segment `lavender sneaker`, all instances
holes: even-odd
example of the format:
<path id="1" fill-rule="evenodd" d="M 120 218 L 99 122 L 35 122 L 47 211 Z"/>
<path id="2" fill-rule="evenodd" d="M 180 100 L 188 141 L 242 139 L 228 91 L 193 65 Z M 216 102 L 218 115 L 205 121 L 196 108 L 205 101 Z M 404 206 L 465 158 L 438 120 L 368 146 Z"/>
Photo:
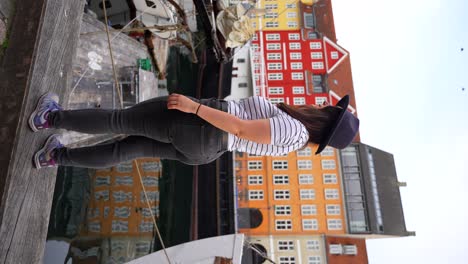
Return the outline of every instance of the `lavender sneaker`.
<path id="1" fill-rule="evenodd" d="M 57 94 L 51 93 L 45 93 L 39 100 L 37 104 L 36 108 L 31 115 L 29 120 L 29 124 L 31 128 L 34 132 L 44 129 L 51 128 L 48 120 L 48 115 L 52 112 L 62 110 L 62 108 L 59 104 L 59 98 Z"/>
<path id="2" fill-rule="evenodd" d="M 54 134 L 49 137 L 43 147 L 34 155 L 34 159 L 35 167 L 38 169 L 46 167 L 55 167 L 57 166 L 56 161 L 54 156 L 54 152 L 55 150 L 63 147 L 62 143 L 59 140 L 59 136 L 58 134 Z"/>

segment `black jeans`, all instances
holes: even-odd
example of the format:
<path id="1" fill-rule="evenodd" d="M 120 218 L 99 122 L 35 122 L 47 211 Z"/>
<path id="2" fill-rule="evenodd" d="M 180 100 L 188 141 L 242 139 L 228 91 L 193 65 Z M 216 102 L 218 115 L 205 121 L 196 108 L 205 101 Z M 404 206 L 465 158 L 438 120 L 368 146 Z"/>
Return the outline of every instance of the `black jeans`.
<path id="1" fill-rule="evenodd" d="M 140 103 L 130 108 L 122 110 L 89 109 L 52 112 L 49 116 L 49 120 L 52 127 L 92 134 L 99 134 L 110 133 L 131 135 L 122 140 L 111 143 L 72 149 L 68 148 L 58 149 L 55 154 L 57 165 L 70 166 L 96 168 L 106 168 L 122 162 L 144 157 L 158 157 L 162 159 L 177 160 L 190 165 L 196 165 L 205 164 L 213 161 L 223 154 L 227 148 L 227 133 L 217 128 L 195 115 L 186 113 L 176 110 L 167 110 L 167 97 L 158 97 Z M 216 99 L 204 99 L 198 100 L 193 98 L 191 99 L 216 109 L 227 111 L 227 102 Z"/>

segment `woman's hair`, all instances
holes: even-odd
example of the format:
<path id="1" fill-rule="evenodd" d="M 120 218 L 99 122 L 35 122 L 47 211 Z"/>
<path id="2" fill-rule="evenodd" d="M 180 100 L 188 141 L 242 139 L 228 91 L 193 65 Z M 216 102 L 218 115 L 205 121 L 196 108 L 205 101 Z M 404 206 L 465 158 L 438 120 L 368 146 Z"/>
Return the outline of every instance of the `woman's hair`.
<path id="1" fill-rule="evenodd" d="M 337 107 L 329 106 L 320 109 L 305 105 L 297 106 L 293 106 L 281 103 L 276 106 L 277 107 L 302 123 L 306 128 L 309 134 L 309 142 L 319 144 L 329 132 L 331 128 L 332 121 L 336 120 L 338 116 L 341 111 Z"/>

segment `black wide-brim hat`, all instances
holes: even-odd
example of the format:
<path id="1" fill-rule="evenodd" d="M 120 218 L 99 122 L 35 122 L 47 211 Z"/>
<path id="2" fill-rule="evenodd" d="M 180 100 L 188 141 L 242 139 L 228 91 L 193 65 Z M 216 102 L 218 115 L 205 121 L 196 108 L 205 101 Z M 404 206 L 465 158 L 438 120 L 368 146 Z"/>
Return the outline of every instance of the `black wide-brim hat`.
<path id="1" fill-rule="evenodd" d="M 359 119 L 347 110 L 349 103 L 349 96 L 345 95 L 335 106 L 340 108 L 340 112 L 337 119 L 335 121 L 331 126 L 329 132 L 319 145 L 319 146 L 315 154 L 318 154 L 324 150 L 327 145 L 338 149 L 342 149 L 348 146 L 353 140 L 357 133 L 359 129 Z"/>

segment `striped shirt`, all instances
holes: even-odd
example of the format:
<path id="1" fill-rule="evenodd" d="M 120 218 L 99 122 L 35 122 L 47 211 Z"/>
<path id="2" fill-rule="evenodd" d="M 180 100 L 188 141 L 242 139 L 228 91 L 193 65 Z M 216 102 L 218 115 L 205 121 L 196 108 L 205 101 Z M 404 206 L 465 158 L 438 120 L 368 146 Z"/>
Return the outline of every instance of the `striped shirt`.
<path id="1" fill-rule="evenodd" d="M 228 138 L 228 151 L 234 151 L 245 152 L 251 154 L 262 156 L 280 156 L 296 150 L 302 147 L 307 143 L 309 136 L 308 132 L 303 124 L 275 106 L 266 99 L 258 96 L 246 98 L 237 101 L 228 101 L 228 112 L 244 120 L 269 119 L 270 124 L 271 144 L 262 144 L 237 137 L 233 134 L 229 133 Z"/>

